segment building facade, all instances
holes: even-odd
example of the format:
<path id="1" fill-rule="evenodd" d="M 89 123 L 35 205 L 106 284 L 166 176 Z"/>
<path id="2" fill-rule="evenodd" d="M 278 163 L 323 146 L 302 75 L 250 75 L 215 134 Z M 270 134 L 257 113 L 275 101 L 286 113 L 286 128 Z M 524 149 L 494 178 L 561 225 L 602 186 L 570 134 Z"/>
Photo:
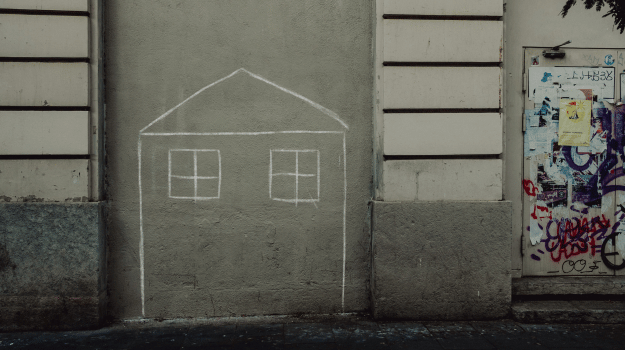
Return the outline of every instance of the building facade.
<path id="1" fill-rule="evenodd" d="M 625 187 L 621 188 L 623 118 L 621 85 L 625 84 L 624 39 L 610 19 L 577 5 L 565 19 L 559 15 L 565 1 L 504 0 L 242 1 L 0 0 L 0 291 L 0 328 L 14 329 L 95 327 L 108 319 L 204 318 L 243 315 L 372 313 L 375 318 L 457 320 L 507 317 L 514 298 L 530 295 L 621 295 L 625 239 L 619 238 Z"/>

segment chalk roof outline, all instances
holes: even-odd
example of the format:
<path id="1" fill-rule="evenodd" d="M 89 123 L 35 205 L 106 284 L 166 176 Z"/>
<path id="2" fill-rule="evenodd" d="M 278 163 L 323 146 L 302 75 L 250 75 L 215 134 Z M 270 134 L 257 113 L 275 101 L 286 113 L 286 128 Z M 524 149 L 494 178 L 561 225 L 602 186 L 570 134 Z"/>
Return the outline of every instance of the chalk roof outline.
<path id="1" fill-rule="evenodd" d="M 349 127 L 336 113 L 301 95 L 266 79 L 243 68 L 239 68 L 239 69 L 224 77 L 200 89 L 180 103 L 157 118 L 139 131 L 140 135 L 150 128 L 150 127 L 168 116 L 180 107 L 206 90 L 242 72 L 247 74 L 252 77 L 268 84 L 305 102 L 340 123 L 345 129 L 349 129 Z"/>

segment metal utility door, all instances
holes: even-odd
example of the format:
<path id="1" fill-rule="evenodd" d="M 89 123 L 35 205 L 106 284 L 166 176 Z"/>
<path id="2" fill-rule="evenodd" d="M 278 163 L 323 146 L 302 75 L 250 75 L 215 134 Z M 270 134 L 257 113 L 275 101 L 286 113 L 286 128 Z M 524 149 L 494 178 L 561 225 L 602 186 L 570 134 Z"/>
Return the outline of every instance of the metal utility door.
<path id="1" fill-rule="evenodd" d="M 615 105 L 621 98 L 625 50 L 609 49 L 574 49 L 565 47 L 559 50 L 567 55 L 560 59 L 546 59 L 542 52 L 550 48 L 526 48 L 524 54 L 524 85 L 525 103 L 524 125 L 523 230 L 522 239 L 524 276 L 614 276 L 625 264 L 625 236 L 618 233 L 625 231 L 625 181 L 623 169 L 624 119 L 623 107 Z"/>

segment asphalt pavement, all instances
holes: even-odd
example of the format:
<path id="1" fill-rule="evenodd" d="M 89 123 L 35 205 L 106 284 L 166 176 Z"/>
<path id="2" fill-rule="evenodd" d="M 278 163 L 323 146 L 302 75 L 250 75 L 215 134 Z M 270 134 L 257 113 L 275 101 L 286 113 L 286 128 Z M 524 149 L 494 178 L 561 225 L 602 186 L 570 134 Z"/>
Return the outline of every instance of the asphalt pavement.
<path id="1" fill-rule="evenodd" d="M 375 322 L 365 317 L 331 317 L 319 319 L 268 317 L 256 318 L 252 317 L 199 320 L 183 320 L 159 321 L 149 320 L 120 322 L 97 330 L 84 331 L 0 333 L 0 349 L 35 349 L 39 350 L 56 349 L 70 350 L 75 349 L 155 349 L 330 349 L 559 349 L 625 349 L 625 324 L 525 324 L 507 320 L 476 322 Z"/>

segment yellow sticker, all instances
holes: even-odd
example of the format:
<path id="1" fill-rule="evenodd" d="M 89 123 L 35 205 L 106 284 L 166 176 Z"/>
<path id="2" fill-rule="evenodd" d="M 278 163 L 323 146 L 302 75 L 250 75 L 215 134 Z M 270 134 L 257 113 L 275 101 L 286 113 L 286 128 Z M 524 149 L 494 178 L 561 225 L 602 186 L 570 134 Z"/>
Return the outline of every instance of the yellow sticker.
<path id="1" fill-rule="evenodd" d="M 577 146 L 590 146 L 592 106 L 592 100 L 560 99 L 559 128 L 558 132 L 559 136 L 558 145 Z"/>

